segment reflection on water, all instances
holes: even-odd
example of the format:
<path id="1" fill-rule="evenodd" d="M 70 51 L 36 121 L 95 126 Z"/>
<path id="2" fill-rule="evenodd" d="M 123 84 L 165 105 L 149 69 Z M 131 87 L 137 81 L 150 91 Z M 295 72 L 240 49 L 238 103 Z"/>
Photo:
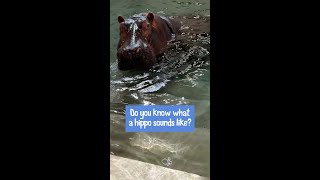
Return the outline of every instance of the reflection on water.
<path id="1" fill-rule="evenodd" d="M 110 153 L 120 156 L 168 167 L 209 177 L 210 160 L 210 145 L 209 141 L 210 129 L 210 100 L 210 46 L 210 34 L 209 23 L 210 19 L 209 6 L 209 0 L 187 1 L 180 0 L 176 1 L 172 0 L 168 1 L 134 0 L 111 0 L 110 33 L 111 40 L 110 45 L 110 68 L 111 72 L 110 89 L 111 107 L 110 111 L 111 123 L 110 140 L 111 148 Z M 160 60 L 152 69 L 143 71 L 118 71 L 117 66 L 116 53 L 116 49 L 119 36 L 118 27 L 117 16 L 120 15 L 127 17 L 136 13 L 145 12 L 149 11 L 169 16 L 181 22 L 183 31 L 170 45 L 169 49 Z M 162 105 L 160 104 L 172 105 L 193 104 L 195 107 L 196 129 L 194 133 L 125 133 L 125 105 L 128 104 Z"/>

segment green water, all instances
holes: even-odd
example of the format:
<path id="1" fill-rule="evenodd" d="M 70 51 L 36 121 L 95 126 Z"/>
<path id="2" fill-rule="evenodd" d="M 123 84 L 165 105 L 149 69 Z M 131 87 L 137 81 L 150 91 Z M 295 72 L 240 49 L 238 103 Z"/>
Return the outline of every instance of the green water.
<path id="1" fill-rule="evenodd" d="M 197 17 L 203 17 L 210 18 L 209 0 L 188 1 L 184 0 L 175 1 L 171 0 L 164 1 L 148 0 L 111 0 L 110 31 L 110 91 L 111 107 L 110 111 L 111 121 L 110 142 L 111 148 L 110 153 L 119 156 L 142 161 L 174 169 L 176 169 L 208 177 L 210 176 L 210 108 L 210 55 L 209 51 L 210 37 L 197 37 L 195 42 L 192 33 L 180 36 L 182 41 L 172 42 L 172 48 L 164 56 L 162 61 L 151 70 L 141 71 L 132 71 L 122 72 L 117 69 L 116 49 L 119 37 L 117 16 L 121 15 L 127 19 L 130 15 L 142 12 L 152 12 L 167 16 L 191 17 L 192 21 L 200 25 L 205 21 L 197 21 Z M 126 104 L 175 105 L 191 104 L 195 105 L 196 119 L 196 129 L 194 133 L 125 133 L 125 115 L 124 110 Z M 184 27 L 188 27 L 186 23 L 182 20 Z"/>

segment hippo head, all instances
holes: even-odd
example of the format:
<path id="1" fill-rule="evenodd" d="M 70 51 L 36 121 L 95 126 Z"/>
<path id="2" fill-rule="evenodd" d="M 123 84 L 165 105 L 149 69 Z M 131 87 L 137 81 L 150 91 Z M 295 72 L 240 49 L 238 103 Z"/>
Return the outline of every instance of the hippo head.
<path id="1" fill-rule="evenodd" d="M 119 70 L 141 69 L 150 68 L 155 64 L 156 60 L 156 55 L 151 44 L 152 31 L 153 31 L 152 27 L 152 23 L 154 19 L 154 15 L 151 13 L 146 14 L 139 14 L 132 17 L 128 19 L 125 19 L 121 16 L 118 17 L 119 26 L 120 30 L 120 37 L 117 49 L 118 66 Z"/>

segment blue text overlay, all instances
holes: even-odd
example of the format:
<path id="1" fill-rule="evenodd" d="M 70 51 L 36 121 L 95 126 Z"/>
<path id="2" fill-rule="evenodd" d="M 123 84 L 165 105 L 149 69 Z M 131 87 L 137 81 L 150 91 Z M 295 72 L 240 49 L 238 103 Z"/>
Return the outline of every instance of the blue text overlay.
<path id="1" fill-rule="evenodd" d="M 154 106 L 134 105 L 126 105 L 126 132 L 194 132 L 195 114 L 193 105 L 158 105 Z"/>

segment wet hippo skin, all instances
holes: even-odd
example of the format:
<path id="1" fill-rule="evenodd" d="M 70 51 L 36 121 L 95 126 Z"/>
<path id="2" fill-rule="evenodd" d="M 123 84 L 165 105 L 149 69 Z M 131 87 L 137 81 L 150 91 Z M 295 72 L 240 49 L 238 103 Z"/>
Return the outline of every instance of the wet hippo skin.
<path id="1" fill-rule="evenodd" d="M 118 66 L 119 70 L 143 69 L 147 69 L 152 67 L 157 61 L 159 55 L 163 54 L 167 47 L 168 41 L 172 40 L 173 38 L 178 32 L 181 26 L 180 23 L 166 17 L 157 15 L 153 13 L 141 13 L 132 16 L 126 20 L 121 16 L 118 17 L 120 36 L 118 45 L 117 50 Z"/>

